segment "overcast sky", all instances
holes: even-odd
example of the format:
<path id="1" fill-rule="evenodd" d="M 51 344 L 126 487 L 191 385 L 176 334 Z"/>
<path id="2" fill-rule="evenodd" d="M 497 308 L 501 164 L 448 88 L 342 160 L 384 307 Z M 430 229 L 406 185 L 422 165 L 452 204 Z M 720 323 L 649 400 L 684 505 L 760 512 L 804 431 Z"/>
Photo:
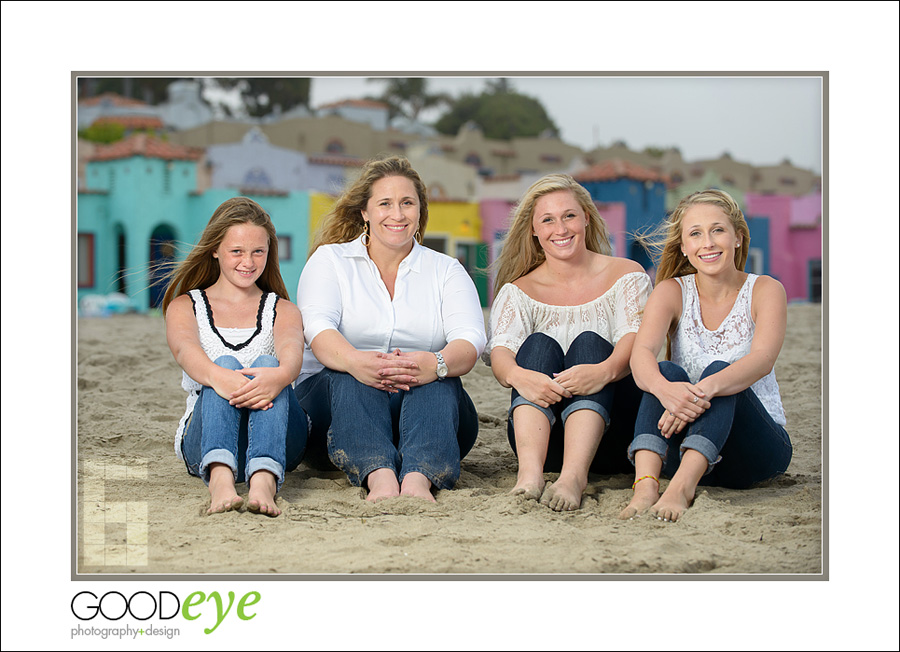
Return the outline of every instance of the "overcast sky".
<path id="1" fill-rule="evenodd" d="M 717 158 L 727 150 L 735 159 L 758 165 L 776 165 L 786 158 L 799 167 L 822 173 L 822 79 L 816 77 L 576 77 L 511 77 L 514 90 L 540 100 L 559 129 L 562 140 L 587 150 L 623 139 L 631 149 L 640 150 L 647 146 L 678 147 L 686 160 Z M 339 100 L 380 94 L 383 86 L 364 77 L 315 77 L 310 88 L 312 107 Z M 477 93 L 485 88 L 485 78 L 430 77 L 431 92 L 444 91 L 456 97 L 466 91 Z M 431 122 L 439 116 L 440 111 L 433 110 L 422 116 Z"/>

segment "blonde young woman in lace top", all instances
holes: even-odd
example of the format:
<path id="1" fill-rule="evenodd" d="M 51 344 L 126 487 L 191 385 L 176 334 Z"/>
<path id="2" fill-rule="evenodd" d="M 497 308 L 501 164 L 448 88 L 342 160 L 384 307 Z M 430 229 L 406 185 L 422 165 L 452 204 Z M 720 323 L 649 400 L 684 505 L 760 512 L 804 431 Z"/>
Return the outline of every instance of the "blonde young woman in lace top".
<path id="1" fill-rule="evenodd" d="M 587 191 L 567 175 L 544 176 L 528 189 L 515 211 L 510 229 L 497 265 L 496 297 L 491 311 L 491 338 L 486 356 L 499 383 L 512 389 L 508 436 L 520 464 L 513 493 L 537 500 L 556 511 L 579 509 L 590 470 L 601 473 L 628 472 L 626 449 L 631 438 L 640 393 L 631 379 L 628 359 L 651 283 L 643 269 L 633 261 L 611 257 L 606 227 Z M 544 471 L 561 472 L 554 484 L 545 484 Z"/>
<path id="2" fill-rule="evenodd" d="M 620 516 L 628 519 L 648 509 L 661 520 L 676 521 L 690 505 L 699 483 L 742 489 L 785 472 L 793 454 L 773 367 L 784 340 L 786 324 L 786 296 L 783 286 L 773 278 L 744 273 L 750 238 L 747 223 L 737 203 L 723 191 L 709 190 L 695 193 L 682 200 L 663 227 L 656 248 L 660 253 L 656 287 L 646 306 L 644 319 L 634 344 L 630 362 L 637 384 L 645 391 L 629 453 L 635 464 L 634 498 Z M 657 363 L 657 356 L 669 337 L 669 361 Z M 659 497 L 660 472 L 672 478 L 664 493 Z"/>

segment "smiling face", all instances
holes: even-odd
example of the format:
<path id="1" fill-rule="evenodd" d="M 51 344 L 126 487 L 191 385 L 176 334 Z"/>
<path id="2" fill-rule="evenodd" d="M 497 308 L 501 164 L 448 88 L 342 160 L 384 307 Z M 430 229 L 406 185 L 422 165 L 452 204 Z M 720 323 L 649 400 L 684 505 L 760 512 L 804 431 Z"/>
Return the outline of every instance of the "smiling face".
<path id="1" fill-rule="evenodd" d="M 587 218 L 583 209 L 573 193 L 567 190 L 560 190 L 539 197 L 536 202 L 532 219 L 532 230 L 544 251 L 546 256 L 559 259 L 570 259 L 586 250 L 585 238 Z"/>
<path id="2" fill-rule="evenodd" d="M 365 210 L 361 211 L 363 219 L 369 223 L 370 247 L 396 249 L 411 248 L 413 239 L 419 226 L 419 200 L 415 186 L 409 178 L 399 176 L 381 178 L 372 185 L 371 194 Z"/>
<path id="3" fill-rule="evenodd" d="M 707 274 L 735 270 L 735 252 L 741 246 L 742 237 L 736 231 L 727 215 L 718 207 L 706 204 L 695 204 L 685 211 L 682 222 L 681 251 L 698 272 Z"/>
<path id="4" fill-rule="evenodd" d="M 268 235 L 265 228 L 249 223 L 234 225 L 228 229 L 222 241 L 213 253 L 213 258 L 218 259 L 220 271 L 220 280 L 225 280 L 241 288 L 247 288 L 253 285 L 263 272 L 266 266 L 269 248 L 268 243 Z"/>

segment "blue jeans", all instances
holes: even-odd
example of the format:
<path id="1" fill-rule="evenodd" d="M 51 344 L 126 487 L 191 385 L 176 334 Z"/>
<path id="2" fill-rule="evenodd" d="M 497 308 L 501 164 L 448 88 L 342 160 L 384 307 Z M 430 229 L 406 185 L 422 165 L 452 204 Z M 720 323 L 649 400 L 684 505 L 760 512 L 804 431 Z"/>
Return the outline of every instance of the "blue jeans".
<path id="1" fill-rule="evenodd" d="M 346 473 L 353 486 L 363 486 L 369 473 L 380 468 L 392 468 L 401 482 L 407 473 L 418 472 L 426 476 L 435 488 L 448 489 L 454 486 L 460 475 L 460 461 L 474 446 L 478 430 L 478 413 L 458 378 L 436 381 L 393 394 L 364 385 L 347 373 L 325 369 L 297 386 L 295 390 L 301 406 L 309 409 L 313 426 L 310 436 L 310 446 L 319 462 L 325 449 L 332 463 Z"/>
<path id="2" fill-rule="evenodd" d="M 606 474 L 625 473 L 630 471 L 626 452 L 633 435 L 633 429 L 641 394 L 631 375 L 607 385 L 597 393 L 563 399 L 547 408 L 543 408 L 529 401 L 512 389 L 508 423 L 508 439 L 515 454 L 516 448 L 512 412 L 521 405 L 530 405 L 541 411 L 547 418 L 551 426 L 550 436 L 544 470 L 548 472 L 559 472 L 562 467 L 564 440 L 564 424 L 569 415 L 578 410 L 585 409 L 593 410 L 603 417 L 606 427 L 590 469 L 594 473 Z M 521 367 L 551 375 L 580 364 L 597 364 L 607 359 L 614 350 L 613 345 L 595 332 L 587 331 L 576 337 L 565 354 L 557 341 L 544 333 L 534 333 L 527 338 L 516 355 L 516 362 Z"/>
<path id="3" fill-rule="evenodd" d="M 232 468 L 236 482 L 244 482 L 259 470 L 270 471 L 277 479 L 278 489 L 283 482 L 285 470 L 293 470 L 302 461 L 307 439 L 307 418 L 296 399 L 289 384 L 272 402 L 274 406 L 265 411 L 233 407 L 210 387 L 203 387 L 186 428 L 182 442 L 182 450 L 188 472 L 209 482 L 209 464 L 222 463 Z M 215 364 L 228 369 L 239 370 L 244 367 L 234 356 L 226 355 L 215 359 Z M 252 363 L 250 367 L 276 367 L 280 364 L 274 356 L 262 355 Z"/>
<path id="4" fill-rule="evenodd" d="M 736 394 L 712 398 L 710 407 L 698 418 L 669 439 L 663 438 L 657 425 L 665 410 L 657 398 L 649 393 L 644 393 L 635 427 L 635 437 L 629 449 L 629 456 L 633 461 L 635 450 L 649 450 L 655 452 L 663 459 L 663 473 L 670 478 L 677 471 L 684 449 L 698 450 L 707 460 L 710 466 L 700 484 L 742 489 L 784 473 L 792 458 L 792 446 L 786 430 L 774 421 L 752 390 L 748 388 Z M 681 367 L 671 362 L 664 361 L 659 364 L 663 377 L 672 382 L 690 382 L 688 375 Z M 725 369 L 729 363 L 716 360 L 704 370 L 701 379 Z"/>

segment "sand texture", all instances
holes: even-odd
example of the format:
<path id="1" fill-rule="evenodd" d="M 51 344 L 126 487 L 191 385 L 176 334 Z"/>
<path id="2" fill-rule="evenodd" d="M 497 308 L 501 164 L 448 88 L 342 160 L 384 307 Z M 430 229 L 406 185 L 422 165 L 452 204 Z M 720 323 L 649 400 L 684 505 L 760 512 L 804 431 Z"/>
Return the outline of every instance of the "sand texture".
<path id="1" fill-rule="evenodd" d="M 616 516 L 630 500 L 632 476 L 592 476 L 580 511 L 557 513 L 532 501 L 506 495 L 515 482 L 516 461 L 506 440 L 505 417 L 510 397 L 481 362 L 463 380 L 480 413 L 478 444 L 463 461 L 461 478 L 455 490 L 438 492 L 436 505 L 408 497 L 368 504 L 342 473 L 314 471 L 303 465 L 287 477 L 278 502 L 284 515 L 273 519 L 241 511 L 206 517 L 209 494 L 201 480 L 189 476 L 173 450 L 174 433 L 184 409 L 185 393 L 180 387 L 181 372 L 168 350 L 161 317 L 132 315 L 78 320 L 77 383 L 77 572 L 89 574 L 233 574 L 624 574 L 817 574 L 822 572 L 822 415 L 821 306 L 789 305 L 787 338 L 776 368 L 795 452 L 787 475 L 747 491 L 701 487 L 693 507 L 674 525 L 646 517 L 621 522 Z M 246 484 L 237 488 L 246 498 Z"/>

